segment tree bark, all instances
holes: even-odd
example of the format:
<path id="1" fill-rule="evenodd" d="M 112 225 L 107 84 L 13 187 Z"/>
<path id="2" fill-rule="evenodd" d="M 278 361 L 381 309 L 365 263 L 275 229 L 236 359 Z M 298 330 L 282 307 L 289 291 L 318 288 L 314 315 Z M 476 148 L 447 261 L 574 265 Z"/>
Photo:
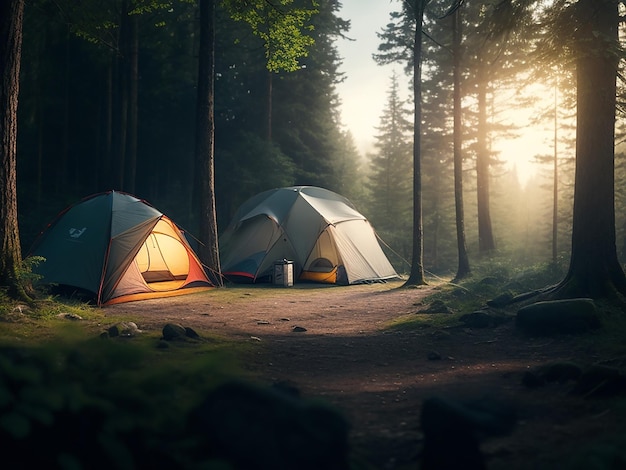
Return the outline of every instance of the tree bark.
<path id="1" fill-rule="evenodd" d="M 115 188 L 114 182 L 113 169 L 114 135 L 113 128 L 115 120 L 114 114 L 116 99 L 114 82 L 116 58 L 112 55 L 107 59 L 107 64 L 104 90 L 103 111 L 104 121 L 103 126 L 104 130 L 103 145 L 103 153 L 101 161 L 97 164 L 100 170 L 97 175 L 98 179 L 98 186 L 99 191 L 103 191 Z"/>
<path id="2" fill-rule="evenodd" d="M 199 238 L 200 242 L 199 253 L 200 260 L 205 266 L 212 281 L 218 286 L 222 285 L 221 271 L 219 255 L 214 176 L 214 75 L 215 53 L 215 0 L 199 0 L 200 16 L 200 29 L 199 62 L 196 129 L 196 192 L 199 212 Z"/>
<path id="3" fill-rule="evenodd" d="M 421 120 L 422 114 L 421 91 L 422 47 L 422 31 L 424 8 L 427 0 L 414 0 L 415 25 L 413 51 L 413 80 L 414 102 L 414 131 L 413 154 L 413 227 L 412 250 L 412 260 L 410 273 L 405 286 L 425 285 L 423 262 L 423 229 L 422 206 L 421 159 Z"/>
<path id="4" fill-rule="evenodd" d="M 128 121 L 127 158 L 128 163 L 127 168 L 128 169 L 126 187 L 130 193 L 135 193 L 137 161 L 138 139 L 138 94 L 139 72 L 139 46 L 138 31 L 139 15 L 131 15 L 128 19 L 129 28 L 128 41 L 128 80 L 129 88 Z"/>
<path id="5" fill-rule="evenodd" d="M 7 293 L 12 297 L 24 300 L 29 300 L 19 278 L 22 262 L 18 223 L 17 198 L 17 118 L 21 56 L 24 0 L 9 0 L 0 2 L 0 70 L 2 74 L 2 82 L 0 86 L 0 276 L 0 286 L 7 289 Z"/>
<path id="6" fill-rule="evenodd" d="M 487 139 L 487 81 L 485 70 L 486 64 L 482 63 L 479 67 L 478 92 L 478 135 L 476 163 L 477 187 L 478 234 L 479 240 L 479 254 L 486 254 L 495 250 L 495 243 L 493 235 L 490 214 L 490 154 Z"/>
<path id="7" fill-rule="evenodd" d="M 266 117 L 267 121 L 267 141 L 272 143 L 273 133 L 273 80 L 273 76 L 275 72 L 267 70 L 267 75 L 267 113 Z"/>
<path id="8" fill-rule="evenodd" d="M 553 206 L 552 229 L 552 260 L 553 264 L 557 264 L 558 252 L 558 189 L 559 191 L 558 178 L 559 174 L 558 169 L 558 93 L 558 77 L 555 82 L 554 97 L 554 134 L 553 138 L 554 142 L 553 169 Z"/>
<path id="9" fill-rule="evenodd" d="M 454 86 L 453 93 L 453 142 L 454 176 L 455 207 L 458 260 L 458 266 L 455 278 L 457 280 L 461 279 L 469 275 L 471 271 L 467 251 L 466 244 L 464 218 L 463 183 L 462 126 L 461 86 L 460 81 L 461 39 L 461 24 L 460 8 L 457 8 L 452 18 L 453 24 L 453 52 L 454 56 L 453 75 Z"/>
<path id="10" fill-rule="evenodd" d="M 577 52 L 577 107 L 576 162 L 571 256 L 569 269 L 565 279 L 556 287 L 555 295 L 561 298 L 573 297 L 614 298 L 619 294 L 626 295 L 626 278 L 617 257 L 615 227 L 614 198 L 614 156 L 617 56 L 613 53 L 617 48 L 618 2 L 614 0 L 580 0 L 575 6 L 579 25 L 577 41 L 579 48 Z"/>
<path id="11" fill-rule="evenodd" d="M 115 103 L 114 118 L 115 120 L 113 137 L 114 141 L 113 150 L 112 169 L 114 173 L 114 189 L 125 190 L 127 181 L 126 175 L 127 155 L 128 123 L 129 113 L 130 71 L 129 61 L 130 25 L 131 21 L 128 14 L 130 7 L 129 0 L 124 0 L 120 14 L 120 23 L 118 45 L 119 52 L 117 59 L 116 81 L 114 90 L 115 96 Z"/>

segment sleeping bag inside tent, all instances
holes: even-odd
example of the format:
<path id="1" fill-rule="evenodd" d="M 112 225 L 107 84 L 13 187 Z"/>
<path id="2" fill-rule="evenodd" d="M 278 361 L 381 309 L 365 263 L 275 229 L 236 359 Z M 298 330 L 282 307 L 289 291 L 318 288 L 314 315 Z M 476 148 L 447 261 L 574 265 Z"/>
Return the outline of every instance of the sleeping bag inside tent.
<path id="1" fill-rule="evenodd" d="M 46 258 L 33 271 L 41 277 L 40 283 L 75 287 L 94 294 L 99 306 L 135 300 L 187 293 L 212 286 L 198 258 L 177 226 L 166 216 L 145 201 L 123 192 L 110 191 L 88 197 L 63 211 L 39 236 L 28 255 Z"/>
<path id="2" fill-rule="evenodd" d="M 358 212 L 351 202 L 343 196 L 322 188 L 309 186 L 295 186 L 269 190 L 252 197 L 239 207 L 231 222 L 219 239 L 222 275 L 235 282 L 259 282 L 271 280 L 274 263 L 284 259 L 294 261 L 294 278 L 303 281 L 313 281 L 337 284 L 354 284 L 385 280 L 399 277 L 381 248 L 373 228 L 364 216 Z"/>

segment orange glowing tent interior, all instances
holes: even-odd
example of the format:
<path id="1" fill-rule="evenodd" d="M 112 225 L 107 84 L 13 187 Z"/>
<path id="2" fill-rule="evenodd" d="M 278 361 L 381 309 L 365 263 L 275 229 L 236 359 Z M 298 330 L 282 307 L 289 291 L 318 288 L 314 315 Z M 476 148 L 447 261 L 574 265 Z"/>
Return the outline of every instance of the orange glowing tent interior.
<path id="1" fill-rule="evenodd" d="M 183 233 L 172 220 L 145 201 L 123 192 L 109 191 L 88 197 L 63 211 L 39 236 L 29 254 L 46 259 L 33 270 L 41 276 L 40 283 L 75 287 L 94 294 L 96 303 L 100 306 L 129 301 L 183 294 L 213 287 L 197 256 L 187 241 Z"/>

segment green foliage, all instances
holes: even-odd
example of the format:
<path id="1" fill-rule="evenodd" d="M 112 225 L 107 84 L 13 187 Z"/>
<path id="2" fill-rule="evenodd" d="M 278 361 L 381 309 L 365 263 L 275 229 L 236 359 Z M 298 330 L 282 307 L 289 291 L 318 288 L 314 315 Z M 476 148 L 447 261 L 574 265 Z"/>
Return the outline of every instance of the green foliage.
<path id="1" fill-rule="evenodd" d="M 65 0 L 61 0 L 55 3 L 61 14 L 65 19 L 72 33 L 92 44 L 103 45 L 112 49 L 118 48 L 117 37 L 120 25 L 124 21 L 124 17 L 135 15 L 148 15 L 158 13 L 166 14 L 172 11 L 174 2 L 170 1 L 150 0 L 132 0 L 128 2 L 112 1 L 105 4 L 101 2 L 87 1 L 76 2 Z M 165 16 L 151 18 L 154 27 L 163 27 L 166 23 Z"/>
<path id="2" fill-rule="evenodd" d="M 161 467 L 168 464 L 178 468 L 191 468 L 186 448 L 195 440 L 186 430 L 190 412 L 212 388 L 230 375 L 227 371 L 232 362 L 216 352 L 177 351 L 177 361 L 155 359 L 155 355 L 164 354 L 135 343 L 99 339 L 85 340 L 56 338 L 54 342 L 38 347 L 19 347 L 7 345 L 0 347 L 0 434 L 5 450 L 3 461 L 9 468 L 15 465 L 51 465 L 58 468 L 132 468 Z"/>
<path id="3" fill-rule="evenodd" d="M 513 296 L 537 290 L 555 284 L 562 279 L 564 273 L 562 267 L 550 264 L 527 267 L 512 266 L 508 260 L 494 258 L 490 260 L 486 260 L 474 266 L 472 275 L 456 283 L 444 282 L 437 287 L 436 292 L 424 300 L 425 307 L 438 301 L 443 304 L 454 314 L 445 314 L 430 316 L 412 315 L 398 319 L 392 326 L 396 328 L 411 329 L 418 329 L 427 326 L 449 326 L 457 323 L 458 317 L 463 314 L 467 314 L 485 307 L 488 301 L 504 294 Z"/>
<path id="4" fill-rule="evenodd" d="M 33 284 L 41 277 L 33 272 L 33 268 L 45 260 L 43 257 L 31 256 L 22 260 L 16 271 L 16 281 L 18 286 L 26 292 L 31 292 Z M 8 294 L 6 289 L 0 289 L 0 317 L 13 307 L 13 299 Z"/>
<path id="5" fill-rule="evenodd" d="M 36 236 L 57 213 L 86 195 L 110 189 L 122 154 L 116 150 L 121 140 L 121 88 L 107 79 L 117 80 L 119 70 L 124 70 L 120 24 L 130 18 L 137 27 L 140 83 L 138 101 L 137 159 L 135 187 L 116 187 L 146 199 L 196 236 L 197 216 L 192 194 L 197 76 L 197 1 L 156 1 L 164 8 L 147 8 L 153 1 L 129 1 L 124 12 L 121 1 L 47 2 L 36 0 L 36 7 L 25 10 L 18 152 L 23 156 L 18 177 L 20 233 L 25 254 Z M 307 18 L 301 33 L 315 40 L 299 59 L 296 73 L 268 73 L 263 41 L 245 21 L 234 21 L 217 0 L 215 32 L 215 121 L 216 197 L 219 220 L 226 223 L 241 193 L 253 194 L 265 178 L 268 184 L 317 184 L 350 196 L 353 189 L 361 186 L 355 175 L 359 157 L 351 154 L 339 120 L 339 104 L 334 87 L 340 76 L 336 39 L 346 33 L 349 23 L 338 18 L 339 3 L 325 0 L 312 7 L 311 0 L 297 0 L 285 6 L 272 2 L 281 12 L 299 9 L 320 11 Z M 95 39 L 92 43 L 76 36 L 75 28 Z M 252 8 L 257 2 L 232 2 L 235 6 Z M 129 17 L 127 13 L 140 8 L 142 14 Z M 271 141 L 256 149 L 255 144 L 264 140 Z M 272 77 L 271 106 L 268 78 Z M 262 160 L 255 159 L 255 151 L 261 151 Z M 271 108 L 271 140 L 268 135 L 270 117 Z M 44 148 L 46 159 L 37 157 Z M 57 90 L 71 90 L 69 96 Z M 243 166 L 252 160 L 254 168 Z"/>
<path id="6" fill-rule="evenodd" d="M 279 0 L 275 2 L 268 2 L 264 0 L 257 0 L 244 2 L 233 0 L 223 0 L 224 5 L 234 20 L 245 22 L 251 27 L 253 34 L 263 40 L 267 62 L 267 69 L 272 72 L 285 71 L 292 72 L 300 69 L 299 58 L 308 56 L 308 50 L 314 43 L 314 39 L 305 33 L 313 30 L 313 26 L 308 23 L 311 17 L 319 11 L 314 8 L 301 8 L 293 6 L 295 0 Z M 312 1 L 310 6 L 315 7 L 317 2 Z"/>
<path id="7" fill-rule="evenodd" d="M 45 261 L 45 258 L 38 256 L 29 256 L 22 260 L 22 262 L 17 274 L 18 276 L 18 281 L 21 285 L 25 287 L 30 285 L 41 279 L 41 276 L 33 272 L 33 269 L 41 263 Z"/>
<path id="8" fill-rule="evenodd" d="M 398 77 L 394 74 L 391 78 L 386 105 L 377 128 L 378 132 L 375 136 L 375 150 L 370 156 L 370 169 L 368 187 L 371 192 L 371 203 L 368 216 L 380 233 L 389 233 L 389 237 L 385 238 L 388 243 L 392 243 L 399 238 L 405 238 L 410 240 L 411 230 L 413 182 L 412 177 L 413 166 L 410 112 L 406 106 L 406 102 L 400 98 L 398 81 Z M 393 243 L 393 247 L 397 249 L 402 245 Z M 402 254 L 408 258 L 407 253 Z"/>
<path id="9" fill-rule="evenodd" d="M 241 132 L 237 137 L 225 145 L 216 164 L 216 172 L 219 176 L 216 186 L 219 193 L 229 200 L 230 210 L 222 212 L 218 225 L 226 226 L 237 207 L 248 198 L 259 192 L 276 187 L 280 187 L 293 185 L 295 180 L 295 166 L 292 160 L 282 152 L 277 145 L 249 132 Z"/>

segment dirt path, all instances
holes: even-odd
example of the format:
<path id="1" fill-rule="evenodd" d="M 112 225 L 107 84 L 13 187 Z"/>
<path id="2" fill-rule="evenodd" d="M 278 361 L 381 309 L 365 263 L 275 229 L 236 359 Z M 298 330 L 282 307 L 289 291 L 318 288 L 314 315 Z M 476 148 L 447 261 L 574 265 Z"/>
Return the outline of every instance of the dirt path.
<path id="1" fill-rule="evenodd" d="M 421 443 L 420 410 L 424 399 L 435 395 L 461 399 L 490 398 L 511 403 L 518 409 L 518 424 L 511 435 L 485 439 L 482 448 L 491 469 L 549 468 L 529 464 L 581 445 L 592 435 L 613 430 L 618 418 L 604 402 L 584 400 L 566 393 L 568 384 L 558 384 L 531 391 L 521 384 L 522 376 L 528 369 L 552 360 L 588 359 L 590 351 L 581 349 L 573 337 L 553 339 L 524 337 L 516 333 L 512 321 L 495 328 L 473 329 L 459 327 L 447 329 L 428 327 L 415 331 L 397 331 L 386 328 L 395 318 L 415 314 L 425 307 L 423 301 L 433 288 L 406 289 L 398 282 L 360 286 L 336 287 L 303 284 L 288 288 L 261 286 L 239 286 L 198 294 L 117 305 L 105 309 L 106 316 L 131 318 L 144 330 L 160 330 L 166 322 L 176 322 L 193 328 L 200 333 L 211 331 L 257 345 L 258 349 L 250 359 L 249 368 L 261 381 L 288 383 L 298 388 L 304 396 L 324 399 L 342 411 L 352 424 L 351 439 L 357 454 L 378 469 L 416 468 Z"/>

